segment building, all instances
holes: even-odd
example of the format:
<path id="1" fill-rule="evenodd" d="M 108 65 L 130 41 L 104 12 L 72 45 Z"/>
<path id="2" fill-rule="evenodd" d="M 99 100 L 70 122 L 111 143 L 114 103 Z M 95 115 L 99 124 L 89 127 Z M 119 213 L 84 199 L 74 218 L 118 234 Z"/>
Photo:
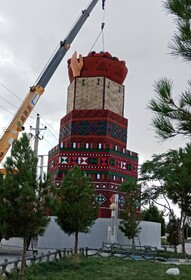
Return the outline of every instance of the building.
<path id="1" fill-rule="evenodd" d="M 124 116 L 124 105 L 125 89 L 123 83 L 128 71 L 123 61 L 119 61 L 107 53 L 103 54 L 93 54 L 93 53 L 83 58 L 83 67 L 79 76 L 74 77 L 70 67 L 69 70 L 70 84 L 68 88 L 67 109 L 67 113 L 60 121 L 60 132 L 58 145 L 49 151 L 48 168 L 54 179 L 55 185 L 59 186 L 65 175 L 74 165 L 78 165 L 89 176 L 93 177 L 94 186 L 96 190 L 96 202 L 99 206 L 99 211 L 98 218 L 88 234 L 82 233 L 79 234 L 79 247 L 101 248 L 103 242 L 113 242 L 130 245 L 133 242 L 126 237 L 118 228 L 119 219 L 116 219 L 116 224 L 114 224 L 114 231 L 112 234 L 111 227 L 112 221 L 110 205 L 114 202 L 115 195 L 117 194 L 119 198 L 118 205 L 120 210 L 124 209 L 125 197 L 125 193 L 120 191 L 120 184 L 129 178 L 137 178 L 138 154 L 126 149 L 127 145 L 127 135 L 128 121 Z M 55 221 L 55 217 L 51 217 L 50 222 L 43 236 L 38 236 L 38 248 L 71 248 L 74 243 L 74 235 L 69 236 L 62 231 Z M 138 240 L 135 240 L 137 247 L 140 241 L 142 246 L 155 246 L 160 248 L 161 244 L 161 225 L 157 223 L 142 221 L 140 222 L 141 230 Z M 12 238 L 9 240 L 3 240 L 2 244 L 18 246 L 22 246 L 22 240 L 18 238 Z M 139 205 L 137 208 L 137 214 L 141 213 Z"/>
<path id="2" fill-rule="evenodd" d="M 124 108 L 125 88 L 123 84 L 128 71 L 124 61 L 119 61 L 117 57 L 112 57 L 108 52 L 104 53 L 98 53 L 92 52 L 88 56 L 83 58 L 83 65 L 79 76 L 74 77 L 70 66 L 71 60 L 68 61 L 70 82 L 67 93 L 67 105 L 66 114 L 60 121 L 60 132 L 58 145 L 49 151 L 48 168 L 54 179 L 55 184 L 59 187 L 60 184 L 68 170 L 77 165 L 89 176 L 93 178 L 94 186 L 96 190 L 96 201 L 99 205 L 99 211 L 98 218 L 107 218 L 111 217 L 110 203 L 114 202 L 115 194 L 118 194 L 119 200 L 118 199 L 119 210 L 123 209 L 125 201 L 124 194 L 120 190 L 120 185 L 129 178 L 137 178 L 138 157 L 137 153 L 127 150 L 127 137 L 128 121 L 124 116 Z M 141 211 L 138 206 L 137 211 Z"/>

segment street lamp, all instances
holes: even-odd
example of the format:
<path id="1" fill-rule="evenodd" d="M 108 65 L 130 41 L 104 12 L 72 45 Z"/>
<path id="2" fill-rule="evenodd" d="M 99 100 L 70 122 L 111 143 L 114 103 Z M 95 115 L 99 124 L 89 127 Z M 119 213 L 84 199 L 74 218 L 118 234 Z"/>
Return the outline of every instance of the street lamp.
<path id="1" fill-rule="evenodd" d="M 113 202 L 110 206 L 110 210 L 115 211 L 117 207 L 118 206 L 114 203 Z"/>
<path id="2" fill-rule="evenodd" d="M 110 241 L 111 243 L 115 243 L 116 236 L 114 235 L 116 235 L 115 232 L 115 217 L 116 213 L 115 212 L 117 208 L 117 205 L 114 203 L 113 202 L 110 206 L 111 214 L 111 230 Z"/>
<path id="3" fill-rule="evenodd" d="M 108 238 L 107 236 L 108 243 L 117 243 L 117 239 L 118 223 L 118 204 L 119 196 L 116 192 L 116 194 L 113 194 L 110 200 L 112 202 L 109 207 L 111 211 L 111 218 L 110 225 L 108 227 Z"/>

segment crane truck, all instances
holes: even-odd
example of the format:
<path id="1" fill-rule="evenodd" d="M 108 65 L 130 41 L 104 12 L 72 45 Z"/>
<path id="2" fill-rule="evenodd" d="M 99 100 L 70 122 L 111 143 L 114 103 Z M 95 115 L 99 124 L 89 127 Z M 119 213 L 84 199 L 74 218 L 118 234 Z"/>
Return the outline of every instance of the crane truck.
<path id="1" fill-rule="evenodd" d="M 46 86 L 56 70 L 69 48 L 74 39 L 83 25 L 93 9 L 99 0 L 92 0 L 87 8 L 88 9 L 83 10 L 81 15 L 71 30 L 68 35 L 64 40 L 60 42 L 60 46 L 51 60 L 41 75 L 38 79 L 34 86 L 31 87 L 29 92 L 25 99 L 18 110 L 10 124 L 3 134 L 0 140 L 0 164 L 14 141 L 18 139 L 19 133 L 20 131 L 24 130 L 24 124 L 37 103 L 37 102 L 42 95 L 44 91 Z M 102 8 L 104 9 L 105 0 L 102 0 Z M 0 169 L 1 173 L 5 174 L 5 169 Z"/>

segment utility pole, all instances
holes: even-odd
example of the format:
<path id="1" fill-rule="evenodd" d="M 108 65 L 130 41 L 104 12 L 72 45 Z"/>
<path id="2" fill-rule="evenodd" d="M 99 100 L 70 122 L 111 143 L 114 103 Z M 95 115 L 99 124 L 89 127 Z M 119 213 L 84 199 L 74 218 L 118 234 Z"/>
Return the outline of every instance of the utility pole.
<path id="1" fill-rule="evenodd" d="M 34 129 L 31 125 L 30 128 L 30 130 L 35 130 L 35 135 L 31 134 L 34 136 L 34 153 L 38 158 L 38 148 L 39 140 L 41 140 L 43 139 L 43 135 L 40 139 L 40 132 L 41 130 L 45 130 L 47 129 L 46 125 L 44 128 L 40 128 L 40 116 L 41 115 L 37 114 L 36 122 L 36 126 Z M 31 243 L 31 247 L 33 251 L 36 246 L 37 249 L 38 245 L 38 236 L 34 237 L 31 237 L 31 235 L 28 241 L 29 242 L 28 247 Z M 43 167 L 43 157 L 41 157 L 41 165 L 40 174 L 40 178 L 42 181 Z"/>
<path id="2" fill-rule="evenodd" d="M 44 156 L 42 155 L 38 157 L 40 157 L 40 177 L 42 181 L 43 174 L 43 170 L 44 160 Z"/>
<path id="3" fill-rule="evenodd" d="M 36 122 L 36 126 L 34 129 L 31 125 L 30 128 L 30 130 L 35 130 L 35 134 L 34 138 L 35 136 L 34 145 L 34 153 L 37 157 L 38 155 L 38 148 L 39 140 L 42 140 L 43 139 L 43 135 L 40 139 L 40 132 L 41 130 L 45 130 L 47 129 L 46 125 L 44 128 L 40 128 L 40 116 L 41 115 L 37 114 Z"/>
<path id="4" fill-rule="evenodd" d="M 47 156 L 48 158 L 48 155 L 38 155 L 38 156 L 40 159 L 40 167 L 39 165 L 40 171 L 40 177 L 42 180 L 43 176 L 43 168 L 48 166 L 46 165 L 44 165 L 44 157 Z"/>

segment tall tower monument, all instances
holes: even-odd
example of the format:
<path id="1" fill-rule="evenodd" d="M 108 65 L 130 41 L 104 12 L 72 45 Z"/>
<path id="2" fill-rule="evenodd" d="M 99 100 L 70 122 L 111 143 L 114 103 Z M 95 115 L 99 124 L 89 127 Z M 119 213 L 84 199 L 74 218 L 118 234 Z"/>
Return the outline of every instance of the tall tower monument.
<path id="1" fill-rule="evenodd" d="M 72 71 L 71 60 L 68 61 L 69 65 L 69 73 L 70 83 L 67 94 L 67 104 L 66 115 L 60 120 L 60 132 L 58 145 L 49 151 L 48 170 L 52 174 L 55 183 L 58 187 L 66 174 L 74 165 L 78 165 L 87 175 L 92 177 L 96 193 L 96 202 L 99 206 L 98 218 L 109 218 L 111 215 L 110 205 L 114 200 L 115 194 L 119 194 L 119 210 L 124 208 L 124 194 L 120 190 L 120 185 L 130 177 L 137 178 L 138 157 L 137 153 L 127 150 L 127 135 L 128 121 L 124 116 L 124 108 L 125 88 L 123 84 L 128 71 L 124 61 L 119 61 L 117 57 L 113 57 L 108 53 L 98 53 L 92 52 L 86 57 L 81 57 L 76 62 L 83 68 L 76 74 Z"/>

